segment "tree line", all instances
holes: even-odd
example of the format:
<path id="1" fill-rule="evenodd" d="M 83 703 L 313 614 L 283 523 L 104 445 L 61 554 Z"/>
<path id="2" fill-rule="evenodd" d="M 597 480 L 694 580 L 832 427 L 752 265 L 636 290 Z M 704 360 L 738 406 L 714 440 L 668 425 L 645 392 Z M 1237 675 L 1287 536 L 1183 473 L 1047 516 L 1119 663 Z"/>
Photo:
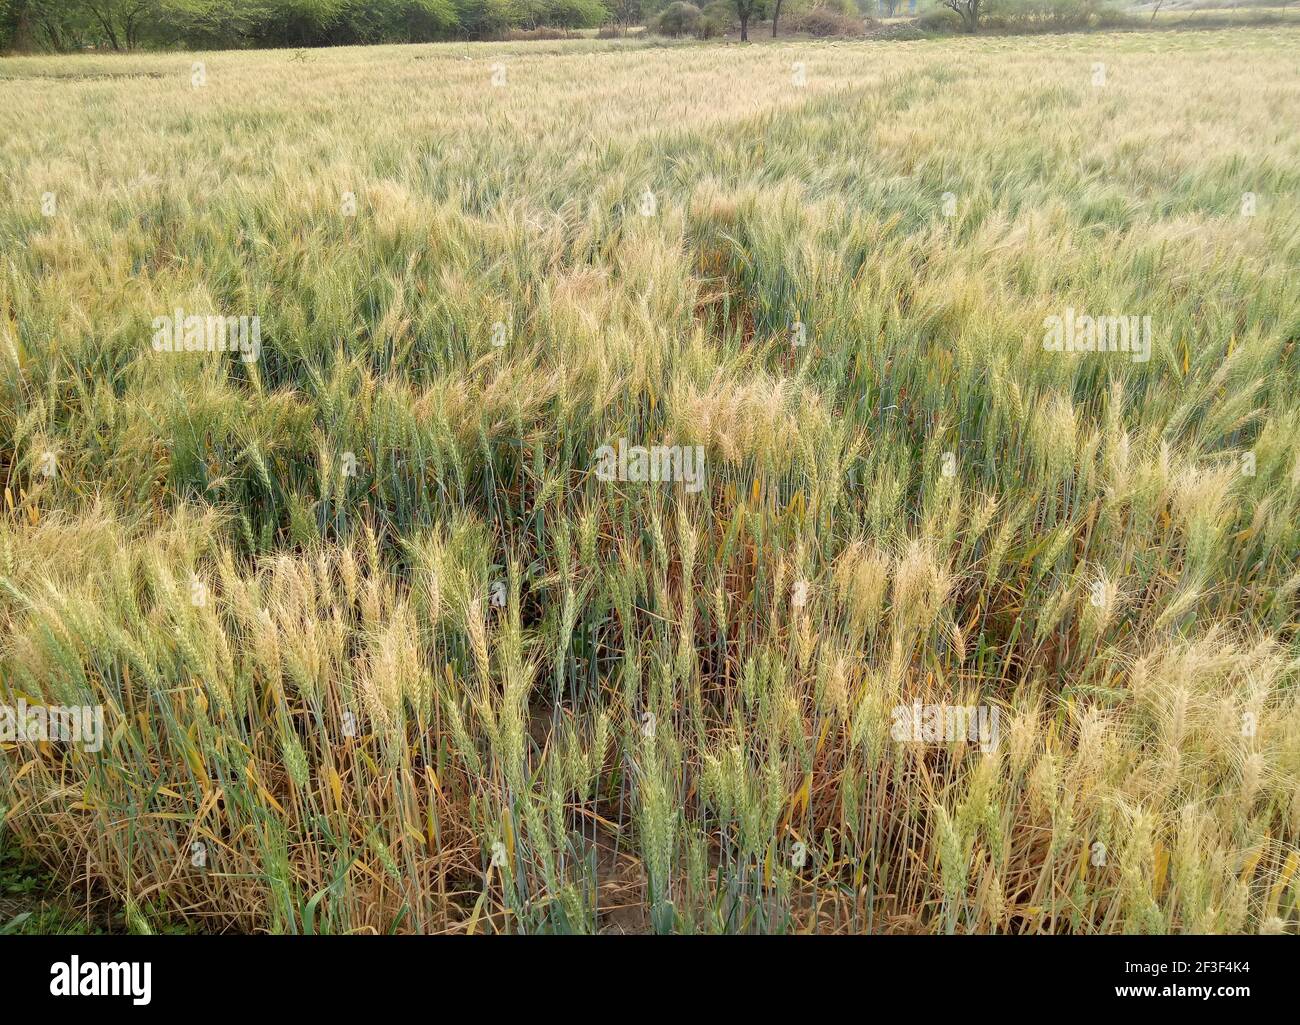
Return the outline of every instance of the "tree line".
<path id="1" fill-rule="evenodd" d="M 64 52 L 88 48 L 122 51 L 143 48 L 183 47 L 197 49 L 252 47 L 301 47 L 493 37 L 517 29 L 594 27 L 612 21 L 637 22 L 646 15 L 641 0 L 0 0 L 0 50 L 46 50 Z"/>
<path id="2" fill-rule="evenodd" d="M 903 0 L 355 0 L 0 0 L 0 52 L 162 49 L 214 49 L 304 47 L 497 38 L 608 26 L 644 25 L 660 35 L 712 38 L 738 30 L 741 41 L 748 40 L 751 23 L 769 22 L 772 36 L 782 29 L 813 36 L 858 36 L 879 17 L 920 13 L 916 26 L 930 33 L 958 29 L 973 33 L 988 26 L 1001 31 L 1055 31 L 1086 28 L 1124 27 L 1133 21 L 1113 0 L 923 0 L 915 5 Z M 1288 0 L 1255 0 L 1257 5 L 1284 5 Z"/>

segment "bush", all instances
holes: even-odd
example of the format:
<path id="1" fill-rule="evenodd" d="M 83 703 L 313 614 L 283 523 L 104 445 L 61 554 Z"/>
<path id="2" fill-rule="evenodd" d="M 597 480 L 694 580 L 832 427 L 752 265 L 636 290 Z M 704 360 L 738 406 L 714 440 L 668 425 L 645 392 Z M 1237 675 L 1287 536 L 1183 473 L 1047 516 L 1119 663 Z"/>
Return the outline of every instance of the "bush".
<path id="1" fill-rule="evenodd" d="M 997 0 L 980 18 L 979 29 L 997 32 L 1024 33 L 1063 31 L 1090 28 L 1112 28 L 1132 24 L 1132 17 L 1105 0 Z M 937 5 L 917 18 L 916 26 L 928 32 L 954 32 L 963 30 L 961 19 L 949 9 Z"/>
<path id="2" fill-rule="evenodd" d="M 981 21 L 981 27 L 1023 31 L 1063 29 L 1086 27 L 1090 22 L 1096 6 L 1084 0 L 1000 0 Z"/>
<path id="3" fill-rule="evenodd" d="M 936 6 L 932 9 L 924 12 L 916 19 L 916 26 L 924 31 L 937 33 L 959 31 L 962 26 L 959 16 L 949 8 Z"/>
<path id="4" fill-rule="evenodd" d="M 889 24 L 869 23 L 867 27 L 867 33 L 872 39 L 883 40 L 919 40 L 927 38 L 927 33 L 918 28 L 914 21 L 902 21 Z"/>
<path id="5" fill-rule="evenodd" d="M 500 39 L 504 41 L 543 41 L 581 38 L 581 34 L 565 29 L 548 26 L 541 26 L 531 29 L 510 29 L 500 35 Z"/>
<path id="6" fill-rule="evenodd" d="M 701 39 L 713 39 L 724 35 L 738 24 L 734 4 L 728 0 L 715 0 L 703 8 L 696 26 L 695 35 Z"/>
<path id="7" fill-rule="evenodd" d="M 796 33 L 802 33 L 821 38 L 841 36 L 862 36 L 865 30 L 865 20 L 859 16 L 840 13 L 825 7 L 793 12 L 786 21 L 789 31 Z"/>
<path id="8" fill-rule="evenodd" d="M 544 25 L 570 29 L 593 28 L 601 24 L 608 16 L 608 11 L 602 0 L 545 0 L 541 21 Z"/>
<path id="9" fill-rule="evenodd" d="M 659 34 L 674 37 L 695 33 L 701 14 L 700 9 L 693 4 L 679 0 L 675 0 L 661 12 L 655 23 L 655 29 Z"/>

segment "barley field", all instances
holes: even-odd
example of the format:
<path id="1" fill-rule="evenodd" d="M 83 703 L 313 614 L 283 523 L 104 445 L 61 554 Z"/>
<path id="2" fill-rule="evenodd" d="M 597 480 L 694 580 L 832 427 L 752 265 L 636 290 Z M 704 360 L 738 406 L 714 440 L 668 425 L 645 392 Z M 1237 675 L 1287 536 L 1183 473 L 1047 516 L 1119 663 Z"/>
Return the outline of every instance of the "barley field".
<path id="1" fill-rule="evenodd" d="M 1295 933 L 1300 925 L 1300 27 L 895 42 L 668 45 L 634 40 L 0 59 L 0 704 L 100 710 L 97 744 L 14 732 L 0 746 L 0 830 L 52 870 L 83 913 L 119 912 L 133 931 L 380 933 L 722 932 Z M 210 317 L 246 318 L 238 347 L 203 333 Z M 607 455 L 641 446 L 662 474 Z"/>

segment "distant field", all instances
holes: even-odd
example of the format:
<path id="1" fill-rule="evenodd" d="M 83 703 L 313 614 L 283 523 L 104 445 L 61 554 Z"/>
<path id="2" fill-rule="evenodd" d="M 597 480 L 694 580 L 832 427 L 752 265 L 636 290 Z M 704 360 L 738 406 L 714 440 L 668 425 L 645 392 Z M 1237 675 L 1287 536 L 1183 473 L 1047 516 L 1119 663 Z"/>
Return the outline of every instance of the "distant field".
<path id="1" fill-rule="evenodd" d="M 10 731 L 0 751 L 0 830 L 68 886 L 73 909 L 141 931 L 1293 932 L 1300 921 L 1300 385 L 1300 28 L 899 41 L 654 46 L 635 40 L 0 60 L 0 705 L 98 709 L 70 744 Z"/>

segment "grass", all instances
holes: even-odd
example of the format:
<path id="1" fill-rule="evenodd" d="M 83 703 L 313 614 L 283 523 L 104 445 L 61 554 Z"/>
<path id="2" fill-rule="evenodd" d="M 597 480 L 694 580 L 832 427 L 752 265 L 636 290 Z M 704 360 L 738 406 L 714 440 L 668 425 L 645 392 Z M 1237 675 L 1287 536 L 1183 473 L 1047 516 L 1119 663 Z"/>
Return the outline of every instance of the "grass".
<path id="1" fill-rule="evenodd" d="M 58 899 L 57 893 L 51 898 L 51 891 L 57 890 L 57 883 L 45 868 L 24 855 L 12 842 L 6 842 L 0 835 L 0 935 L 80 935 L 88 931 L 85 922 L 81 921 L 67 901 Z"/>
<path id="2" fill-rule="evenodd" d="M 1300 703 L 1296 702 L 1300 524 L 1300 150 L 1294 28 L 754 47 L 577 42 L 0 60 L 0 478 L 0 701 L 104 707 L 103 749 L 22 740 L 0 750 L 4 828 L 87 906 L 110 907 L 129 928 L 293 932 L 1293 932 L 1300 921 Z M 1151 358 L 1045 351 L 1044 319 L 1067 311 L 1152 318 Z M 706 486 L 596 479 L 597 449 L 618 440 L 704 447 Z M 153 319 L 185 312 L 260 317 L 262 355 L 153 350 Z M 996 708 L 998 744 L 896 740 L 896 708 L 916 703 Z"/>

